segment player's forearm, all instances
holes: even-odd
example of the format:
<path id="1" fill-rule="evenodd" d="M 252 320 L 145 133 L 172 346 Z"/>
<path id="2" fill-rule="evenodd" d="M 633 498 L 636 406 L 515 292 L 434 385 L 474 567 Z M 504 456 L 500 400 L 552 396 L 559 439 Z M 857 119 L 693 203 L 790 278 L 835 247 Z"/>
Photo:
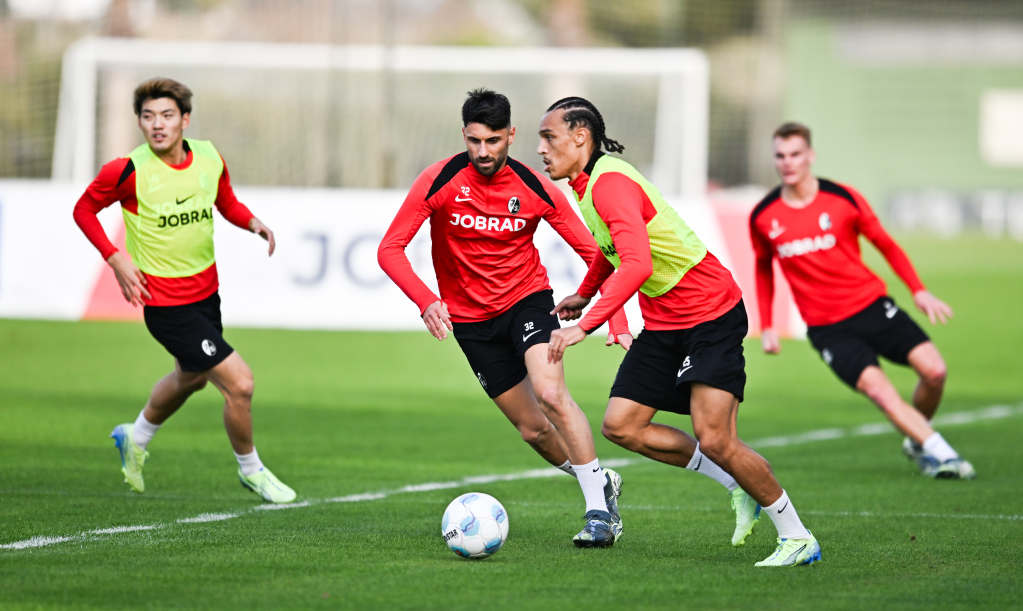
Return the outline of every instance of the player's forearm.
<path id="1" fill-rule="evenodd" d="M 387 276 L 399 287 L 406 296 L 418 306 L 421 314 L 425 311 L 428 306 L 440 299 L 415 273 L 404 251 L 404 247 L 386 243 L 386 237 L 378 250 L 378 263 Z"/>
<path id="2" fill-rule="evenodd" d="M 601 254 L 598 252 L 596 257 L 591 261 L 583 280 L 577 292 L 581 297 L 591 298 L 596 295 L 598 291 L 607 281 L 611 276 L 615 269 L 613 265 Z"/>
<path id="3" fill-rule="evenodd" d="M 250 222 L 255 217 L 249 209 L 237 199 L 229 180 L 226 168 L 221 177 L 215 202 L 216 207 L 222 216 L 232 224 L 240 228 L 250 230 Z"/>
<path id="4" fill-rule="evenodd" d="M 621 309 L 632 295 L 636 293 L 642 285 L 652 274 L 652 265 L 648 264 L 645 268 L 639 261 L 623 260 L 621 267 L 604 285 L 601 292 L 601 297 L 580 322 L 579 326 L 588 333 L 591 332 L 610 319 L 613 314 Z"/>
<path id="5" fill-rule="evenodd" d="M 770 328 L 773 324 L 773 300 L 774 294 L 773 271 L 773 265 L 771 259 L 765 261 L 758 259 L 756 267 L 756 286 L 758 310 L 762 329 Z"/>
<path id="6" fill-rule="evenodd" d="M 102 258 L 106 260 L 118 250 L 110 241 L 97 217 L 97 213 L 83 195 L 73 210 L 73 218 L 83 233 L 99 252 Z"/>
<path id="7" fill-rule="evenodd" d="M 886 233 L 871 240 L 885 258 L 892 269 L 914 294 L 925 289 L 925 287 L 905 252 L 891 237 Z"/>

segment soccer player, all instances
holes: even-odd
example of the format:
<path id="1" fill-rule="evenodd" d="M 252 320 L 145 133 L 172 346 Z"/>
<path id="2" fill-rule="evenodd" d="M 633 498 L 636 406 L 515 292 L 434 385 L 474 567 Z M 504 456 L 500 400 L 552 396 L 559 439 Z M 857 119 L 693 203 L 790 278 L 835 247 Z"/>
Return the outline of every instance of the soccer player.
<path id="1" fill-rule="evenodd" d="M 546 461 L 578 479 L 586 503 L 585 526 L 572 540 L 577 547 L 611 547 L 623 531 L 617 505 L 622 480 L 615 471 L 600 468 L 589 423 L 566 387 L 562 365 L 547 363 L 547 343 L 551 333 L 561 325 L 553 314 L 553 291 L 532 239 L 540 220 L 546 220 L 587 263 L 599 256 L 597 247 L 561 192 L 548 179 L 507 155 L 515 135 L 508 98 L 485 88 L 470 91 L 462 107 L 463 135 L 466 151 L 431 165 L 419 175 L 380 245 L 377 260 L 384 271 L 418 307 L 427 329 L 440 341 L 451 331 L 482 387 L 529 444 Z M 426 219 L 430 220 L 433 262 L 439 286 L 439 297 L 415 274 L 404 251 Z M 626 350 L 632 341 L 623 313 L 612 319 L 607 344 L 620 343 Z"/>
<path id="2" fill-rule="evenodd" d="M 119 424 L 111 434 L 120 452 L 124 476 L 131 489 L 141 493 L 145 490 L 142 469 L 148 457 L 147 446 L 162 424 L 184 404 L 188 397 L 211 382 L 225 397 L 224 424 L 239 465 L 238 476 L 242 485 L 270 502 L 285 503 L 294 500 L 297 494 L 264 467 L 253 444 L 251 409 L 254 376 L 243 358 L 223 339 L 213 239 L 213 206 L 231 223 L 267 239 L 271 256 L 275 247 L 273 232 L 236 199 L 224 161 L 210 142 L 183 138 L 183 130 L 189 126 L 192 92 L 182 83 L 160 78 L 141 83 L 134 92 L 134 110 L 146 142 L 126 156 L 106 164 L 75 206 L 74 220 L 113 270 L 125 299 L 134 306 L 142 305 L 147 330 L 175 359 L 174 370 L 156 383 L 148 401 L 134 423 Z M 120 202 L 127 234 L 128 259 L 106 237 L 96 213 L 115 202 Z"/>
<path id="3" fill-rule="evenodd" d="M 810 169 L 815 160 L 809 128 L 800 124 L 788 122 L 777 129 L 773 138 L 776 169 L 782 183 L 757 204 L 750 217 L 750 231 L 756 258 L 757 295 L 762 329 L 762 347 L 767 354 L 778 354 L 782 348 L 776 331 L 772 328 L 773 262 L 776 258 L 791 287 L 797 307 L 808 326 L 809 341 L 841 380 L 873 401 L 904 436 L 903 453 L 918 464 L 923 474 L 942 479 L 972 479 L 976 472 L 930 425 L 943 393 L 947 365 L 924 331 L 887 296 L 885 283 L 862 262 L 859 243 L 861 233 L 874 245 L 912 292 L 915 306 L 928 317 L 932 325 L 952 317 L 952 309 L 925 289 L 903 249 L 887 234 L 864 197 L 848 186 L 815 177 Z M 911 366 L 919 378 L 910 406 L 902 398 L 879 366 L 878 355 L 898 364 Z"/>
<path id="4" fill-rule="evenodd" d="M 604 280 L 603 296 L 577 324 L 551 333 L 548 361 L 559 363 L 567 347 L 581 342 L 638 291 L 645 326 L 625 356 L 613 384 L 602 428 L 605 437 L 625 448 L 664 463 L 704 473 L 729 488 L 737 515 L 733 545 L 741 546 L 754 527 L 762 505 L 777 527 L 779 538 L 775 552 L 756 566 L 808 565 L 820 559 L 820 545 L 802 523 L 790 499 L 775 478 L 767 461 L 737 438 L 736 415 L 744 395 L 745 373 L 742 341 L 747 332 L 747 320 L 740 290 L 731 276 L 652 184 L 628 163 L 600 151 L 621 152 L 625 148 L 606 136 L 604 121 L 594 105 L 581 97 L 568 97 L 553 104 L 541 119 L 539 152 L 551 179 L 568 178 L 584 219 L 605 257 L 594 258 L 576 294 L 564 298 L 552 312 L 567 320 L 578 319 Z M 651 421 L 658 410 L 691 415 L 696 440 L 679 429 Z"/>

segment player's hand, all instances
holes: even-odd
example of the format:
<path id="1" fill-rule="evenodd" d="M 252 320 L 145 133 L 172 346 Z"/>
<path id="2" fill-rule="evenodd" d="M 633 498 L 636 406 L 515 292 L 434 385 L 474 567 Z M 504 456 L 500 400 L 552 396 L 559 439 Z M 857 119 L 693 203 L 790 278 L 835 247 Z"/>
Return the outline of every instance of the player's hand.
<path id="1" fill-rule="evenodd" d="M 118 251 L 107 258 L 107 262 L 112 268 L 123 295 L 125 299 L 135 307 L 144 305 L 142 300 L 143 296 L 149 299 L 153 299 L 146 287 L 147 281 L 144 275 L 134 263 L 122 256 Z"/>
<path id="2" fill-rule="evenodd" d="M 273 232 L 257 218 L 253 217 L 249 223 L 249 228 L 251 232 L 255 233 L 267 241 L 269 245 L 268 256 L 272 256 L 275 250 L 275 240 Z"/>
<path id="3" fill-rule="evenodd" d="M 953 318 L 953 312 L 951 307 L 936 297 L 926 290 L 917 291 L 913 296 L 914 303 L 918 310 L 919 310 L 927 316 L 933 326 L 939 321 L 943 324 L 947 324 L 947 320 Z"/>
<path id="4" fill-rule="evenodd" d="M 631 334 L 626 333 L 615 335 L 609 332 L 605 345 L 610 346 L 617 344 L 621 345 L 624 350 L 628 351 L 632 345 L 633 337 Z"/>
<path id="5" fill-rule="evenodd" d="M 453 327 L 449 315 L 447 306 L 441 301 L 436 301 L 427 307 L 422 316 L 423 320 L 431 334 L 440 341 L 445 340 L 449 331 L 453 331 Z"/>
<path id="6" fill-rule="evenodd" d="M 586 337 L 586 332 L 581 329 L 577 324 L 569 327 L 556 330 L 551 333 L 548 350 L 548 364 L 556 364 L 562 360 L 565 349 L 569 346 L 582 342 Z"/>
<path id="7" fill-rule="evenodd" d="M 584 308 L 590 303 L 591 299 L 581 297 L 576 293 L 565 298 L 559 302 L 551 314 L 555 314 L 559 316 L 560 320 L 574 320 L 579 318 L 582 314 Z"/>
<path id="8" fill-rule="evenodd" d="M 762 336 L 761 338 L 763 351 L 768 354 L 779 354 L 781 350 L 781 346 L 779 337 L 776 331 L 772 328 L 767 328 L 762 330 Z"/>

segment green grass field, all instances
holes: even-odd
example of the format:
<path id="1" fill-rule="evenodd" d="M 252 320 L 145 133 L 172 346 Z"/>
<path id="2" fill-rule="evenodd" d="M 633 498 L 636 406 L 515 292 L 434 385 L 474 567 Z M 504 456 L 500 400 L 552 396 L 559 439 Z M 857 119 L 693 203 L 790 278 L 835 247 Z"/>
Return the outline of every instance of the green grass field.
<path id="1" fill-rule="evenodd" d="M 901 438 L 892 432 L 760 447 L 822 545 L 823 563 L 781 571 L 752 568 L 774 549 L 775 530 L 766 516 L 743 549 L 729 547 L 733 517 L 722 487 L 697 475 L 640 459 L 622 468 L 625 537 L 611 550 L 577 550 L 569 541 L 582 525 L 583 502 L 576 481 L 562 475 L 393 494 L 374 500 L 327 503 L 327 499 L 545 467 L 481 391 L 453 340 L 439 343 L 423 333 L 340 333 L 229 329 L 226 336 L 256 371 L 256 442 L 264 462 L 297 490 L 309 506 L 269 511 L 237 483 L 235 462 L 221 425 L 221 399 L 212 387 L 193 397 L 151 443 L 144 496 L 129 492 L 120 475 L 117 452 L 107 436 L 115 424 L 135 419 L 154 381 L 169 370 L 171 358 L 136 324 L 0 320 L 0 546 L 37 537 L 68 537 L 63 543 L 20 549 L 0 548 L 0 608 L 363 609 L 662 609 L 880 608 L 889 609 L 1019 608 L 1023 603 L 1023 321 L 1023 244 L 968 238 L 952 242 L 909 237 L 902 241 L 931 289 L 957 309 L 952 325 L 929 330 L 949 363 L 950 377 L 941 413 L 975 412 L 1001 404 L 1010 409 L 939 429 L 977 468 L 978 480 L 937 482 L 920 476 L 898 451 Z M 747 343 L 747 400 L 740 411 L 739 434 L 748 441 L 884 422 L 881 415 L 839 383 L 804 342 L 786 342 L 781 357 L 764 357 L 754 339 Z M 493 495 L 506 504 L 512 529 L 504 550 L 484 561 L 462 561 L 440 539 L 440 515 L 451 498 L 473 488 Z M 568 352 L 569 387 L 597 430 L 620 353 L 592 339 Z M 604 440 L 597 439 L 601 459 L 636 457 Z M 887 368 L 905 393 L 913 386 L 907 370 Z M 87 534 L 97 530 L 141 526 L 154 529 Z M 218 521 L 178 522 L 203 515 L 223 514 Z M 661 420 L 688 428 L 687 419 L 669 414 Z M 897 301 L 910 306 L 904 288 L 892 286 Z"/>

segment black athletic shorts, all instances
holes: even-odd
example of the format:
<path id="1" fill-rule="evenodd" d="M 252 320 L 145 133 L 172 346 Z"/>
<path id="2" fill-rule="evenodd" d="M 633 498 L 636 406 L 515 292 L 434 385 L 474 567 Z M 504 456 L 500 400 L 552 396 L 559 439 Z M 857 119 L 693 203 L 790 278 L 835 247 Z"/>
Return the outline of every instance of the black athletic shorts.
<path id="1" fill-rule="evenodd" d="M 170 306 L 144 306 L 145 323 L 151 335 L 167 349 L 177 360 L 184 372 L 204 372 L 213 368 L 229 356 L 234 350 L 222 337 L 223 326 L 221 320 L 220 305 L 221 301 L 217 292 L 198 302 L 184 305 Z"/>
<path id="2" fill-rule="evenodd" d="M 476 376 L 489 397 L 494 398 L 509 390 L 525 379 L 527 372 L 524 359 L 525 351 L 536 344 L 549 343 L 551 331 L 561 328 L 558 317 L 549 313 L 554 309 L 553 290 L 548 289 L 528 295 L 516 303 L 509 309 L 493 319 L 470 323 L 453 323 L 453 333 Z"/>
<path id="3" fill-rule="evenodd" d="M 741 299 L 736 306 L 716 319 L 699 324 L 689 329 L 657 331 L 644 329 L 636 338 L 623 360 L 611 389 L 610 396 L 625 398 L 655 409 L 689 415 L 691 382 L 700 382 L 729 392 L 743 402 L 746 377 L 744 369 L 743 342 L 748 330 L 748 319 Z"/>
<path id="4" fill-rule="evenodd" d="M 917 346 L 930 340 L 927 334 L 903 311 L 897 306 L 891 297 L 885 296 L 878 299 L 866 308 L 850 317 L 833 324 L 809 327 L 807 334 L 812 345 L 840 379 L 854 389 L 863 371 L 869 366 L 879 366 L 878 355 L 898 364 L 907 365 L 909 352 Z"/>

